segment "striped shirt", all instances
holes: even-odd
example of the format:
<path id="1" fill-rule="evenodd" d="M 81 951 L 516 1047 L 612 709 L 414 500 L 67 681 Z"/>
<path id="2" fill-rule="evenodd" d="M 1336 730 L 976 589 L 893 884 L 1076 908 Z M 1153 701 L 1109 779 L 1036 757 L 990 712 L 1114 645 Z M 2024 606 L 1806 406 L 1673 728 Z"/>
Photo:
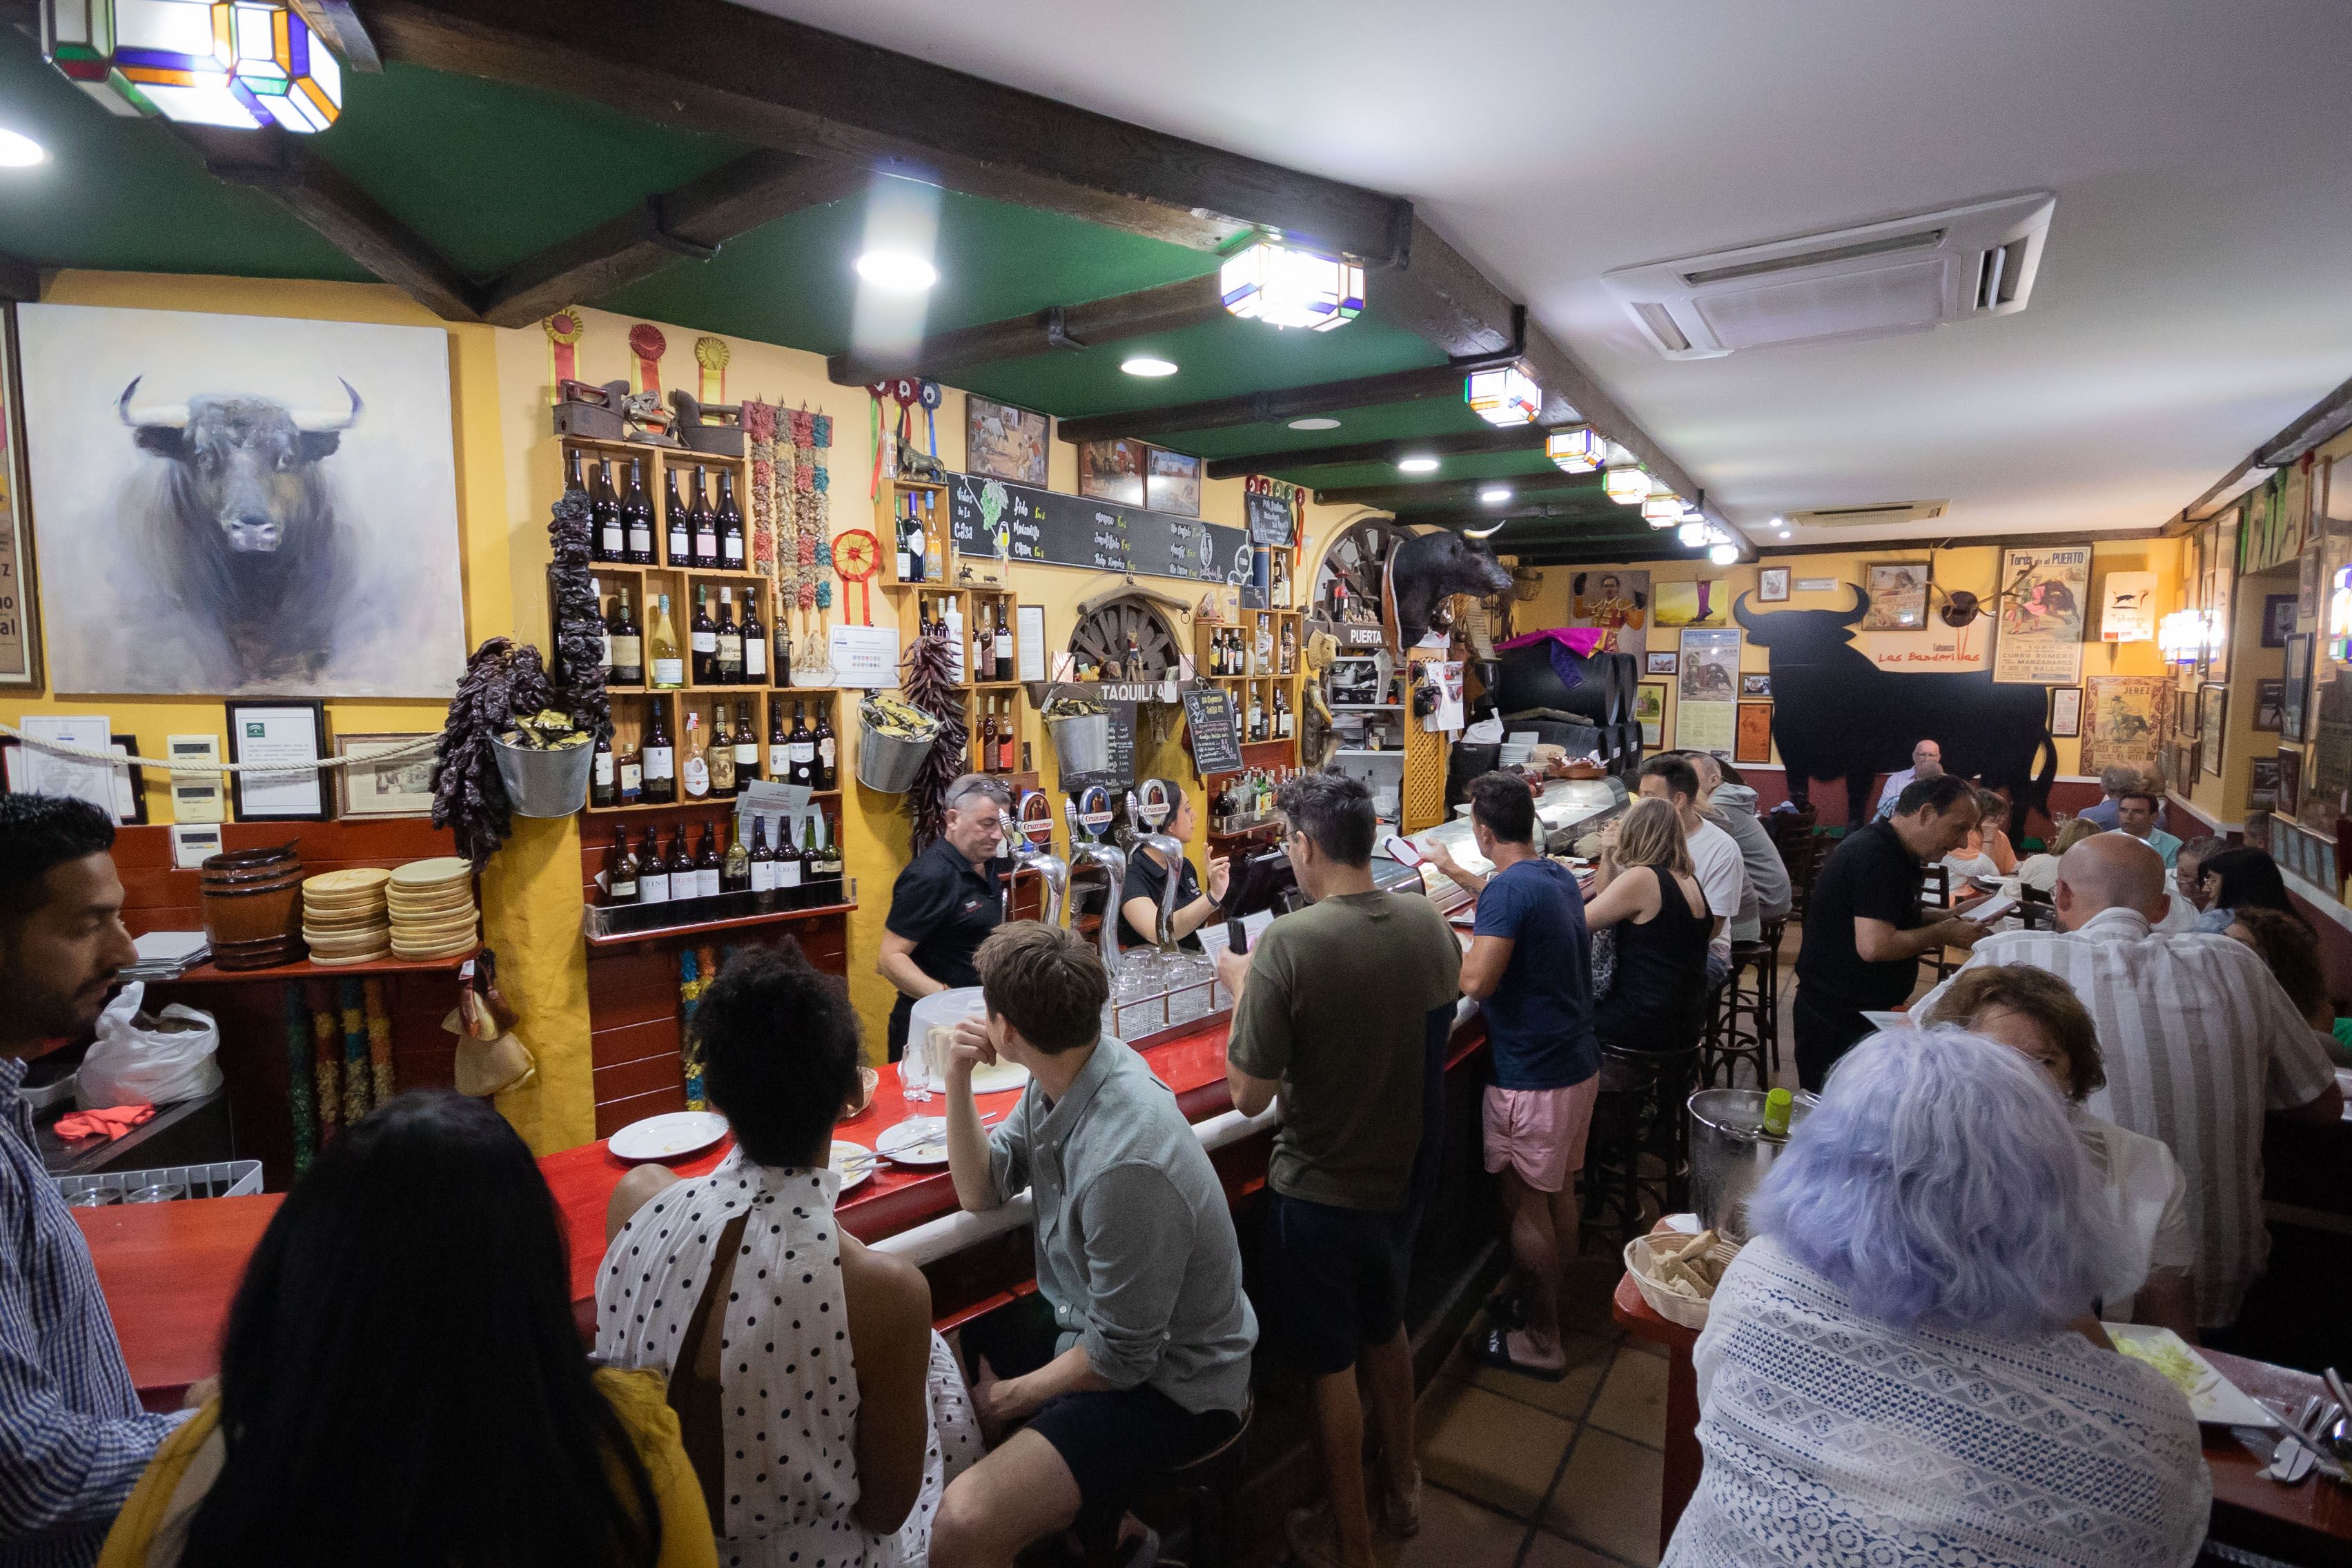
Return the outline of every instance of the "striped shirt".
<path id="1" fill-rule="evenodd" d="M 17 1091 L 28 1067 L 22 1059 L 0 1059 L 0 1568 L 45 1568 L 94 1563 L 110 1524 L 159 1444 L 182 1417 L 145 1414 L 140 1405 L 83 1237 L 48 1177 L 37 1148 L 30 1108 Z"/>
<path id="2" fill-rule="evenodd" d="M 2253 949 L 2220 934 L 2155 931 L 2137 910 L 2110 907 L 2071 933 L 2001 932 L 1980 940 L 1964 971 L 1988 964 L 2026 964 L 2057 974 L 2072 985 L 2095 1021 L 2108 1083 L 2086 1101 L 2089 1112 L 2167 1144 L 2188 1179 L 2200 1325 L 2223 1326 L 2235 1321 L 2247 1287 L 2264 1271 L 2270 1242 L 2262 1215 L 2262 1145 L 2266 1114 L 2306 1104 L 2334 1087 L 2334 1067 L 2312 1031 Z M 1950 984 L 1948 980 L 1912 1007 L 1924 1017 Z"/>

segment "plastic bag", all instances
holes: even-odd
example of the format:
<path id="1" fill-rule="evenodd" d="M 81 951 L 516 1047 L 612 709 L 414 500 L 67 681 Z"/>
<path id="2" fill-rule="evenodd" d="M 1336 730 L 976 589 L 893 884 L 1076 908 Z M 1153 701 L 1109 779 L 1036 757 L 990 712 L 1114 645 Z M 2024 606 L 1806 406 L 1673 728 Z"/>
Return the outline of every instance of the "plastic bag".
<path id="1" fill-rule="evenodd" d="M 201 1097 L 220 1087 L 224 1079 L 215 1058 L 219 1042 L 218 1026 L 212 1015 L 174 1003 L 155 1018 L 138 1013 L 145 985 L 136 981 L 125 986 L 102 1013 L 96 1026 L 96 1038 L 78 1073 L 77 1100 L 83 1110 L 143 1102 L 160 1105 Z"/>

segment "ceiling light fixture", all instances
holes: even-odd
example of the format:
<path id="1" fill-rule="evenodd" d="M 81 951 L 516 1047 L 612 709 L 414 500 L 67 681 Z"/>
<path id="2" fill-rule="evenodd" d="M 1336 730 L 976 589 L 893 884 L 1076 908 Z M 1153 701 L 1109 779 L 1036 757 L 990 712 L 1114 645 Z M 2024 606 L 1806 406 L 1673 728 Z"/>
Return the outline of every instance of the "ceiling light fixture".
<path id="1" fill-rule="evenodd" d="M 1573 475 L 1599 470 L 1605 461 L 1607 443 L 1588 426 L 1573 430 L 1555 432 L 1547 437 L 1546 457 L 1563 471 Z"/>
<path id="2" fill-rule="evenodd" d="M 1717 566 L 1729 566 L 1738 561 L 1739 552 L 1737 545 L 1727 542 L 1713 545 L 1709 551 L 1709 561 Z"/>
<path id="3" fill-rule="evenodd" d="M 324 130 L 339 118 L 343 103 L 342 65 L 327 44 L 285 0 L 43 0 L 40 16 L 44 58 L 112 113 L 247 130 L 275 126 L 301 134 Z"/>
<path id="4" fill-rule="evenodd" d="M 1623 466 L 1608 469 L 1604 478 L 1604 491 L 1612 501 L 1623 505 L 1637 505 L 1649 496 L 1653 488 L 1653 480 L 1647 473 L 1637 466 Z"/>
<path id="5" fill-rule="evenodd" d="M 1495 506 L 1507 503 L 1513 497 L 1514 492 L 1510 487 L 1502 485 L 1492 485 L 1482 488 L 1478 492 L 1478 499 L 1483 505 Z"/>
<path id="6" fill-rule="evenodd" d="M 1433 456 L 1411 456 L 1398 459 L 1396 466 L 1400 472 L 1411 474 L 1423 474 L 1436 471 L 1440 466 L 1440 459 Z"/>
<path id="7" fill-rule="evenodd" d="M 1218 277 L 1223 307 L 1236 318 L 1261 321 L 1278 329 L 1333 330 L 1358 317 L 1363 308 L 1364 273 L 1360 266 L 1268 241 L 1261 241 L 1223 261 Z"/>
<path id="8" fill-rule="evenodd" d="M 937 284 L 940 272 L 929 259 L 907 251 L 878 249 L 866 252 L 857 258 L 854 267 L 860 279 L 876 289 L 890 294 L 914 294 L 927 291 Z"/>
<path id="9" fill-rule="evenodd" d="M 12 130 L 0 129 L 0 167 L 19 168 L 34 166 L 47 161 L 47 154 L 42 145 L 30 138 Z"/>
<path id="10" fill-rule="evenodd" d="M 1695 519 L 1682 522 L 1677 531 L 1678 541 L 1685 549 L 1697 549 L 1706 545 L 1711 530 L 1704 520 Z"/>
<path id="11" fill-rule="evenodd" d="M 1655 527 L 1671 526 L 1683 521 L 1685 507 L 1682 498 L 1669 490 L 1654 489 L 1641 501 L 1641 514 L 1645 521 Z"/>
<path id="12" fill-rule="evenodd" d="M 1306 431 L 1322 431 L 1340 427 L 1341 420 L 1327 416 L 1310 416 L 1287 421 L 1287 427 L 1294 430 Z"/>
<path id="13" fill-rule="evenodd" d="M 1179 367 L 1174 362 L 1150 355 L 1135 355 L 1123 361 L 1119 368 L 1126 374 L 1136 376 L 1155 378 L 1170 376 L 1178 373 Z"/>
<path id="14" fill-rule="evenodd" d="M 1540 413 L 1541 393 L 1537 384 L 1515 364 L 1494 369 L 1473 372 L 1465 379 L 1465 400 L 1469 407 L 1487 422 L 1500 426 L 1532 423 Z"/>

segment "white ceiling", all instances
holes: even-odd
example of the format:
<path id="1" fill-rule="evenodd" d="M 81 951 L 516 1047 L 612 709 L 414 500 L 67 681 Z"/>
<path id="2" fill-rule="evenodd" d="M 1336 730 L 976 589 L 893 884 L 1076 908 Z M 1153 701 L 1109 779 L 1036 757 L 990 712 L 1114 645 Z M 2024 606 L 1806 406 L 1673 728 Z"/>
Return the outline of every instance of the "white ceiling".
<path id="1" fill-rule="evenodd" d="M 1426 219 L 1533 311 L 1760 542 L 1778 542 L 1765 521 L 1784 509 L 1935 499 L 1952 503 L 1926 536 L 2155 527 L 2352 372 L 2352 8 L 2336 0 L 1960 0 L 1889 6 L 1881 0 L 1701 0 L 1430 5 L 1418 0 L 746 0 L 778 13 L 1149 126 L 1412 198 Z M 2030 309 L 2017 315 L 1877 342 L 1778 348 L 1685 363 L 1659 358 L 1598 279 L 1610 268 L 2040 187 L 2058 193 L 2055 218 Z"/>

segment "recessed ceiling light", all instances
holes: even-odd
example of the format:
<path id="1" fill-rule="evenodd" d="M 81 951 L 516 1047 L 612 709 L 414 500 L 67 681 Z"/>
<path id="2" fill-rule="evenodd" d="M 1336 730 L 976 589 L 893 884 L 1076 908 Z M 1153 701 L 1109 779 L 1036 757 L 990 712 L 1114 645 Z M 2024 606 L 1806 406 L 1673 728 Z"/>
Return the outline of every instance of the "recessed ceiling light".
<path id="1" fill-rule="evenodd" d="M 905 251 L 879 249 L 867 251 L 859 257 L 854 266 L 860 278 L 874 288 L 890 293 L 912 294 L 925 291 L 936 285 L 939 276 L 936 267 L 925 258 Z"/>
<path id="2" fill-rule="evenodd" d="M 1401 472 L 1412 474 L 1433 473 L 1440 466 L 1439 458 L 1430 456 L 1412 456 L 1399 459 L 1396 466 Z"/>
<path id="3" fill-rule="evenodd" d="M 17 132 L 0 128 L 0 167 L 26 167 L 39 164 L 47 160 L 47 155 L 41 144 Z"/>
<path id="4" fill-rule="evenodd" d="M 1323 431 L 1339 427 L 1341 423 L 1339 419 L 1324 416 L 1310 416 L 1287 421 L 1287 428 L 1303 431 Z"/>
<path id="5" fill-rule="evenodd" d="M 1483 504 L 1491 506 L 1504 504 L 1511 500 L 1514 492 L 1508 486 L 1495 485 L 1482 488 L 1478 493 L 1478 498 Z"/>
<path id="6" fill-rule="evenodd" d="M 1136 355 L 1123 361 L 1120 367 L 1125 374 L 1143 377 L 1163 377 L 1176 374 L 1180 367 L 1173 362 L 1149 355 Z"/>

